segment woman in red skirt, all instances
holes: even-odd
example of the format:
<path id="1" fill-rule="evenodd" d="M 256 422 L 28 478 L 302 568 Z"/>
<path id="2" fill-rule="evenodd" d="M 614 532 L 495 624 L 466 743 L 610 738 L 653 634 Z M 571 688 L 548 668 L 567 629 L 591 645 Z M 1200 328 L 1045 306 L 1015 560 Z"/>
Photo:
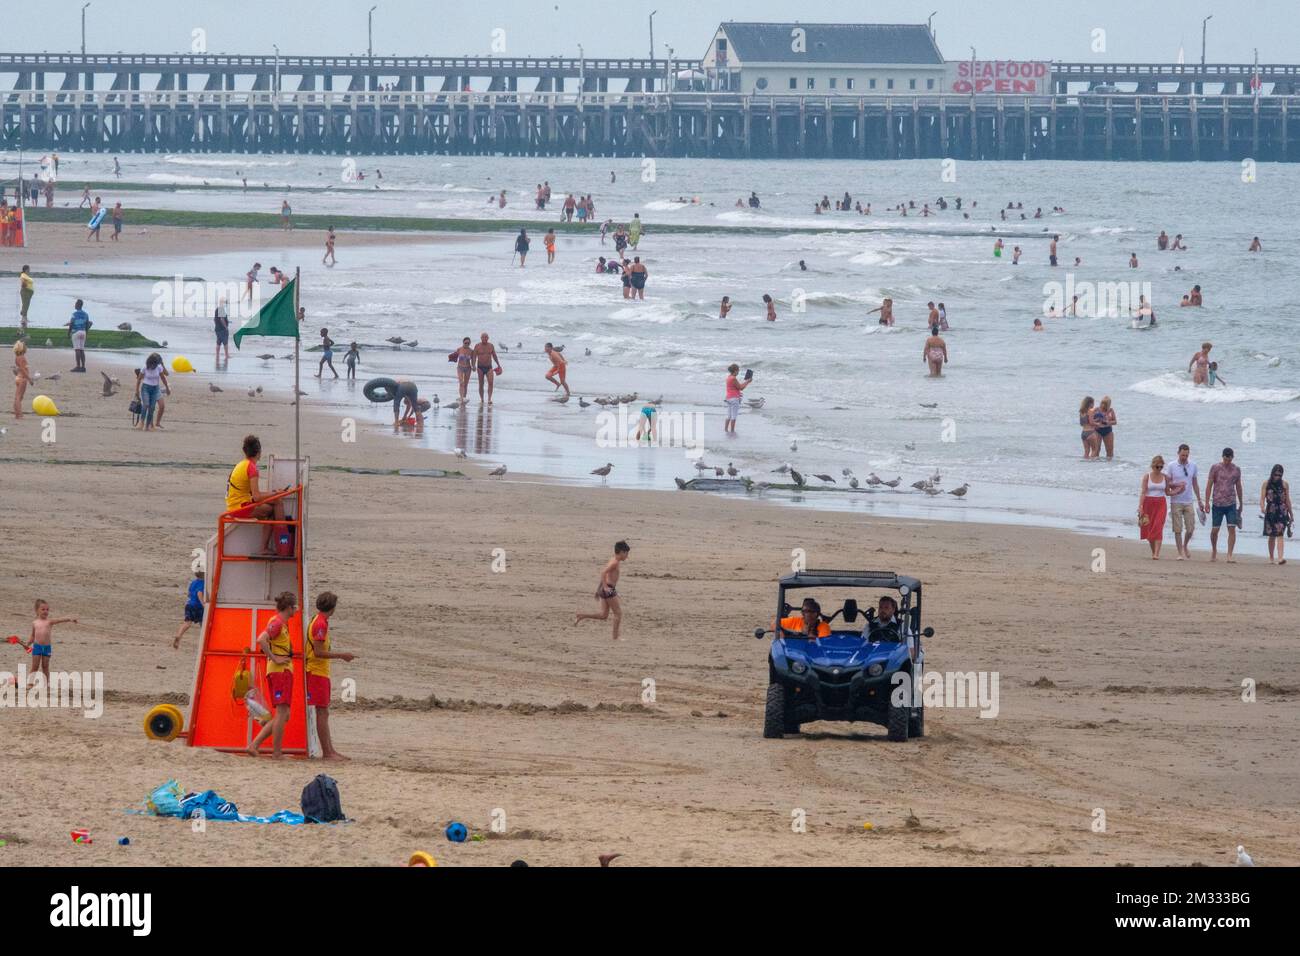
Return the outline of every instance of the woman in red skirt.
<path id="1" fill-rule="evenodd" d="M 1167 511 L 1167 498 L 1170 492 L 1170 483 L 1163 474 L 1164 460 L 1158 455 L 1152 459 L 1150 472 L 1142 478 L 1138 518 L 1141 539 L 1148 541 L 1150 546 L 1153 560 L 1159 560 Z"/>

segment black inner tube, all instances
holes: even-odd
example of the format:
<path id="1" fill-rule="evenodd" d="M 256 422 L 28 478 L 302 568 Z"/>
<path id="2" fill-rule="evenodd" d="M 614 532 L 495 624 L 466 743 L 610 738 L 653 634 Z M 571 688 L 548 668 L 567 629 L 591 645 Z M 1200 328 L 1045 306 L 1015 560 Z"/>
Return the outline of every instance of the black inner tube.
<path id="1" fill-rule="evenodd" d="M 398 386 L 396 381 L 390 378 L 380 377 L 368 381 L 363 388 L 363 393 L 367 399 L 374 403 L 386 404 L 395 400 Z"/>

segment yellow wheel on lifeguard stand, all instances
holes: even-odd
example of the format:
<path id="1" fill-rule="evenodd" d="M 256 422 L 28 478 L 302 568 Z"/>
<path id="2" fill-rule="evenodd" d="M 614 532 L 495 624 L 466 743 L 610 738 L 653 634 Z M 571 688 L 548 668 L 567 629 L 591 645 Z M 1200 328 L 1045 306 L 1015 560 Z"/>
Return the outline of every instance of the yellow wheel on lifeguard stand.
<path id="1" fill-rule="evenodd" d="M 145 733 L 152 740 L 172 741 L 181 733 L 183 726 L 183 716 L 177 708 L 170 704 L 159 704 L 152 708 L 146 715 L 144 722 Z"/>

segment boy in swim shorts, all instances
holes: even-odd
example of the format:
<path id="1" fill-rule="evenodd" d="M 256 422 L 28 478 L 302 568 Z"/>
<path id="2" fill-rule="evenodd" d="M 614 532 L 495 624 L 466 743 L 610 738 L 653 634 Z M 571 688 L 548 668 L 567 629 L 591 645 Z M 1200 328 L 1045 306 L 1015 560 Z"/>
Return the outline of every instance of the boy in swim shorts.
<path id="1" fill-rule="evenodd" d="M 547 342 L 544 347 L 544 351 L 552 363 L 551 368 L 545 376 L 546 380 L 554 385 L 556 390 L 563 387 L 567 399 L 570 395 L 570 390 L 566 382 L 567 368 L 567 363 L 562 354 L 554 350 L 552 343 Z"/>
<path id="2" fill-rule="evenodd" d="M 293 693 L 292 649 L 289 622 L 297 607 L 297 597 L 287 590 L 276 597 L 277 612 L 268 621 L 257 642 L 258 649 L 266 656 L 266 674 L 267 700 L 274 709 L 274 719 L 262 727 L 248 748 L 250 755 L 257 756 L 260 746 L 268 736 L 272 737 L 274 759 L 281 757 L 284 729 L 289 717 Z"/>
<path id="3" fill-rule="evenodd" d="M 337 595 L 327 591 L 318 595 L 315 604 L 317 612 L 309 624 L 305 659 L 307 704 L 316 708 L 316 728 L 325 759 L 342 760 L 348 759 L 334 749 L 328 722 L 328 711 L 331 694 L 330 665 L 333 658 L 349 662 L 355 659 L 355 654 L 332 652 L 329 631 L 330 620 L 338 601 Z"/>
<path id="4" fill-rule="evenodd" d="M 52 630 L 55 625 L 66 623 L 78 623 L 76 618 L 49 619 L 49 603 L 38 599 L 34 605 L 35 619 L 32 624 L 31 635 L 28 642 L 19 644 L 31 652 L 32 658 L 32 681 L 39 674 L 43 675 L 45 686 L 49 686 L 49 665 L 52 649 Z"/>
<path id="5" fill-rule="evenodd" d="M 595 597 L 600 603 L 601 612 L 593 614 L 578 613 L 575 618 L 574 626 L 586 619 L 605 620 L 612 616 L 612 640 L 618 640 L 621 623 L 621 606 L 616 587 L 620 572 L 620 564 L 628 558 L 631 549 L 626 541 L 618 541 L 614 547 L 614 557 L 609 560 L 602 571 Z"/>
<path id="6" fill-rule="evenodd" d="M 201 624 L 203 617 L 203 606 L 205 587 L 205 575 L 203 571 L 196 571 L 194 580 L 190 582 L 187 594 L 187 601 L 184 607 L 184 620 L 173 641 L 173 648 L 178 650 L 181 639 L 192 624 Z"/>

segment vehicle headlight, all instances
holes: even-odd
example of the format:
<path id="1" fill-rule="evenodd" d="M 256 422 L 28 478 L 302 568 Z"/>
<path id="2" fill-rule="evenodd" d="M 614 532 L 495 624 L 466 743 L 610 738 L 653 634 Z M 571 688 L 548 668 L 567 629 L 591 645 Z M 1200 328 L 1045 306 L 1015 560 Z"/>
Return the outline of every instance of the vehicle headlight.
<path id="1" fill-rule="evenodd" d="M 795 660 L 790 662 L 790 669 L 793 674 L 804 674 L 807 670 L 807 666 L 803 661 Z"/>
<path id="2" fill-rule="evenodd" d="M 881 662 L 877 662 L 870 665 L 867 669 L 868 676 L 873 677 L 878 677 L 884 672 L 884 664 Z"/>

